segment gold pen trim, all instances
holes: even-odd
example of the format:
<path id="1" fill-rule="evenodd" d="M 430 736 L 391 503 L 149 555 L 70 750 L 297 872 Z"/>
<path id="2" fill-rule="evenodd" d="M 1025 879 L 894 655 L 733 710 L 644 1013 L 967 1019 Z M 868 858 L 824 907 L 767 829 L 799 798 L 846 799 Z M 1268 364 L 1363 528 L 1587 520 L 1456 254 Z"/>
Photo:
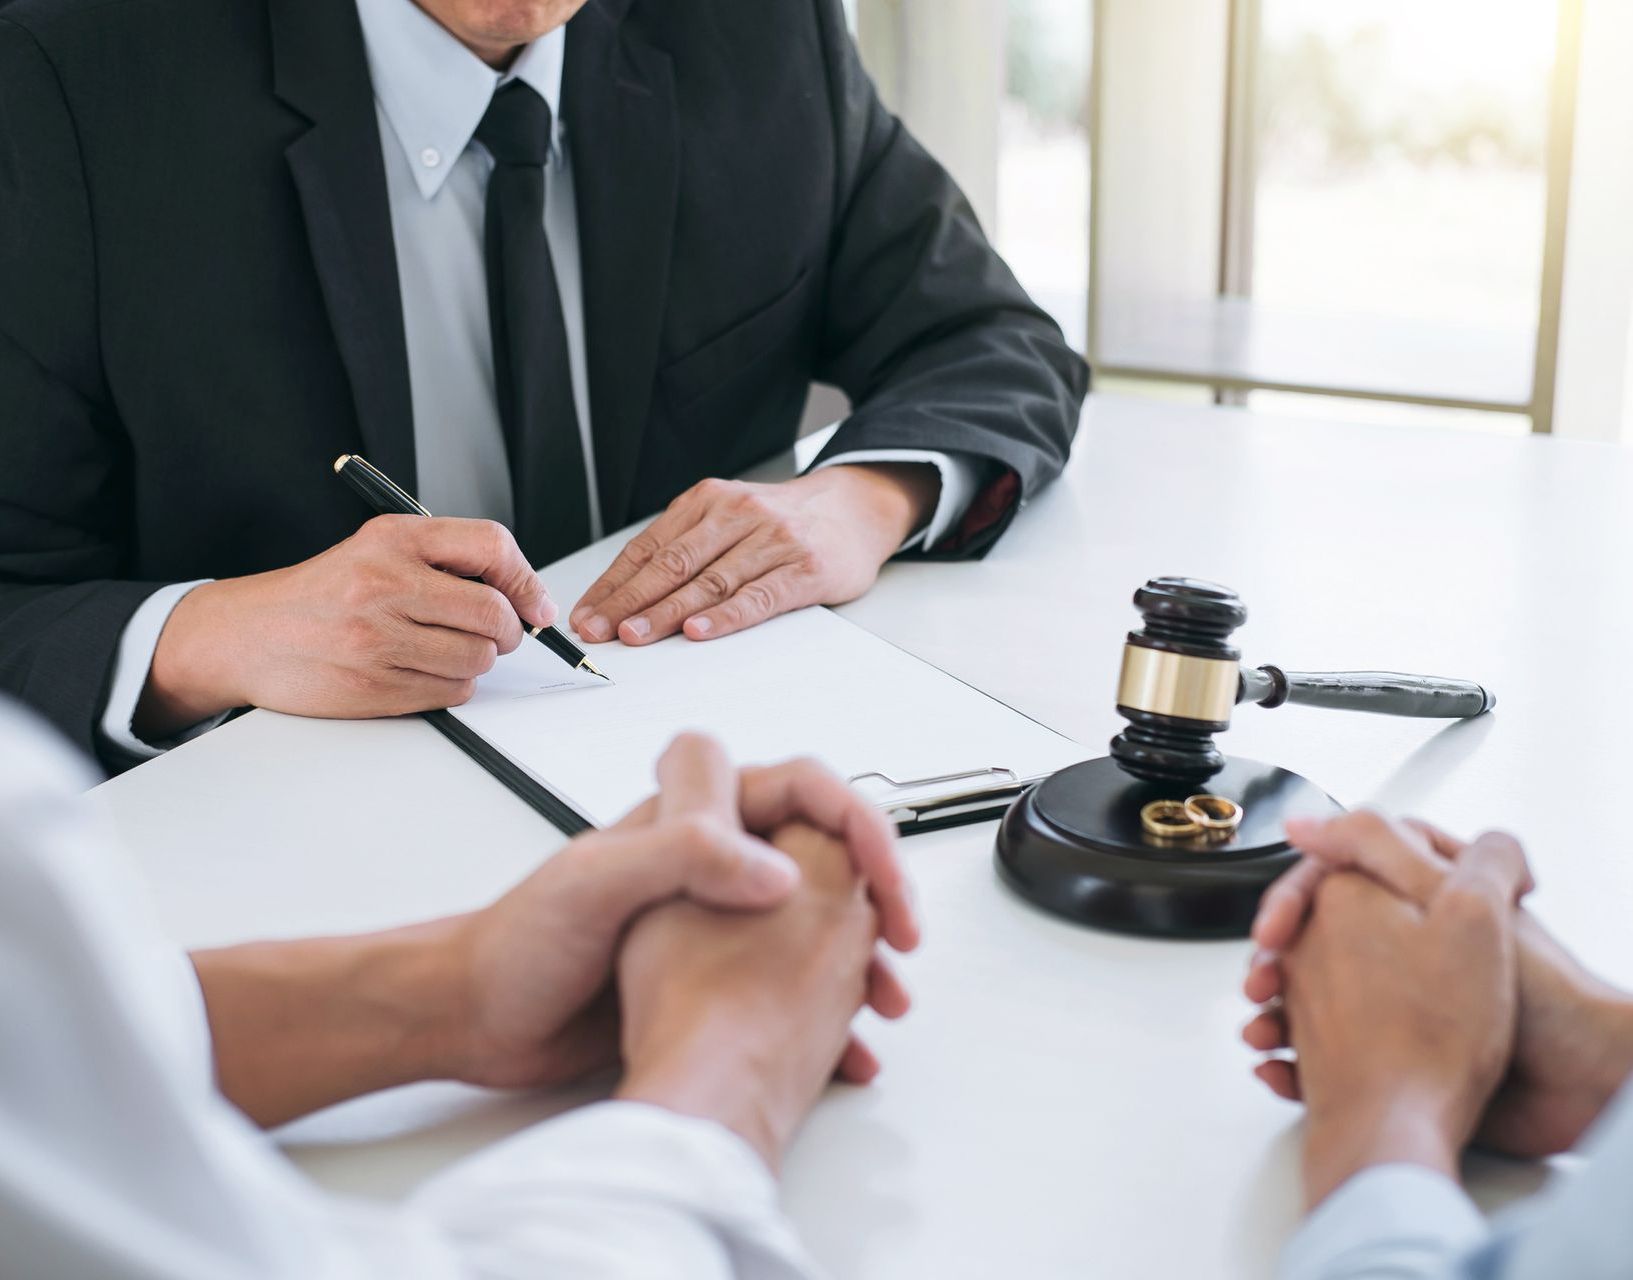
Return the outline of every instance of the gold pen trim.
<path id="1" fill-rule="evenodd" d="M 406 505 L 410 506 L 423 517 L 432 518 L 432 513 L 415 498 L 360 455 L 347 454 L 338 458 L 335 464 L 335 473 L 339 475 L 347 463 L 352 463 L 371 474 L 380 484 L 397 495 Z"/>
<path id="2" fill-rule="evenodd" d="M 588 656 L 584 656 L 577 663 L 575 669 L 582 669 L 603 679 L 610 680 L 606 674 L 600 670 L 589 660 Z M 538 638 L 546 628 L 540 624 L 528 629 L 528 635 L 533 638 Z"/>

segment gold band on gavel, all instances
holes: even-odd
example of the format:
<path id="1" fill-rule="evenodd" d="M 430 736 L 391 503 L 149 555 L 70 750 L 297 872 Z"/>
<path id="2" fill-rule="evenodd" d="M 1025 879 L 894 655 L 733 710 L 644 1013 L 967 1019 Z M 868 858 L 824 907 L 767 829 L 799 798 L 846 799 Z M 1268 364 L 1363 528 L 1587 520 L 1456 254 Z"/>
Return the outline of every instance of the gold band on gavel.
<path id="1" fill-rule="evenodd" d="M 1240 669 L 1235 661 L 1193 657 L 1128 643 L 1125 647 L 1117 700 L 1120 707 L 1211 723 L 1228 723 L 1238 696 Z"/>

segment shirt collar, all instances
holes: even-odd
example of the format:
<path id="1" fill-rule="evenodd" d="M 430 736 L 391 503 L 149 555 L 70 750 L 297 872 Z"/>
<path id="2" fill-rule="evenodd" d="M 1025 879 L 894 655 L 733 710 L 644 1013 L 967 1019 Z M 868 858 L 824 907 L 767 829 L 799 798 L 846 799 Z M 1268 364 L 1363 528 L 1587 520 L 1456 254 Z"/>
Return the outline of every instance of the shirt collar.
<path id="1" fill-rule="evenodd" d="M 357 0 L 375 96 L 406 155 L 421 195 L 429 200 L 437 194 L 460 155 L 470 143 L 497 87 L 514 79 L 523 80 L 544 98 L 558 124 L 566 29 L 559 27 L 526 46 L 506 73 L 493 70 L 411 0 Z"/>

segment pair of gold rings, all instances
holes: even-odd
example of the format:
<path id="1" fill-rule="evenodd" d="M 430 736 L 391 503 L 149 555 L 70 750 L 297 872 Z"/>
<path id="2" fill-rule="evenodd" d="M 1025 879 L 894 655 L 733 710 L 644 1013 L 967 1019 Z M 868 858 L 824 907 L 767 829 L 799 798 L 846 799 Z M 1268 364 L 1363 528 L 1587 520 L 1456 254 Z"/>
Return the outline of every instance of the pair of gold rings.
<path id="1" fill-rule="evenodd" d="M 1231 839 L 1240 827 L 1244 811 L 1240 805 L 1226 797 L 1199 793 L 1184 800 L 1159 800 L 1148 803 L 1140 811 L 1141 824 L 1148 836 L 1165 844 L 1222 843 Z"/>

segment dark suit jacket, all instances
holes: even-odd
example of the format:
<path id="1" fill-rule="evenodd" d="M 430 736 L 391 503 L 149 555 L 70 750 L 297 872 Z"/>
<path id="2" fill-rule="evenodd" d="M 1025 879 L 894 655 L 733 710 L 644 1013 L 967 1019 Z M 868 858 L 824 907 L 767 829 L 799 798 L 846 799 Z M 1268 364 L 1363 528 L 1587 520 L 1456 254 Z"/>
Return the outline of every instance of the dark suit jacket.
<path id="1" fill-rule="evenodd" d="M 0 0 L 0 688 L 22 696 L 90 750 L 123 625 L 157 583 L 252 573 L 302 560 L 352 533 L 366 513 L 328 470 L 338 453 L 358 450 L 412 489 L 416 481 L 405 343 L 380 143 L 359 23 L 350 0 Z M 791 444 L 813 378 L 843 387 L 857 407 L 829 448 L 916 447 L 961 452 L 985 461 L 990 488 L 945 554 L 980 554 L 1000 532 L 1017 501 L 1060 472 L 1072 438 L 1088 372 L 989 246 L 954 183 L 880 104 L 846 33 L 838 0 L 592 0 L 569 25 L 562 114 L 572 129 L 597 480 L 609 529 L 656 510 L 701 477 L 731 474 Z"/>

